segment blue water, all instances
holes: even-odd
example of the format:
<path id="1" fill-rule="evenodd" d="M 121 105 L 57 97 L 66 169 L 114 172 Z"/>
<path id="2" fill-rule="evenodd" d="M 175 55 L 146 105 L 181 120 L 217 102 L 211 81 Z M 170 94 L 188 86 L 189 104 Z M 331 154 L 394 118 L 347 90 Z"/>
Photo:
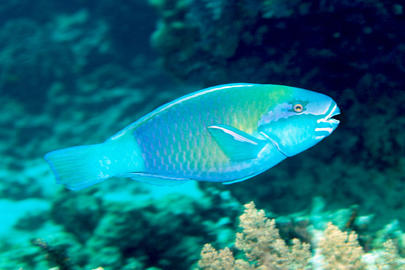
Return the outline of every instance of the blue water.
<path id="1" fill-rule="evenodd" d="M 405 175 L 405 23 L 405 4 L 377 1 L 290 1 L 170 0 L 94 1 L 4 0 L 0 7 L 0 225 L 0 269 L 97 269 L 194 269 L 202 247 L 208 241 L 218 248 L 232 247 L 244 203 L 253 201 L 275 219 L 285 241 L 296 237 L 308 242 L 314 239 L 314 228 L 322 230 L 328 220 L 344 229 L 357 231 L 362 246 L 366 251 L 377 250 L 385 239 L 392 238 L 403 249 Z M 332 135 L 315 147 L 250 180 L 232 185 L 197 183 L 171 187 L 152 186 L 117 178 L 78 192 L 69 191 L 57 184 L 43 157 L 49 151 L 75 145 L 98 143 L 160 105 L 190 92 L 212 85 L 233 82 L 267 83 L 289 85 L 319 91 L 334 98 L 342 111 L 340 126 Z"/>

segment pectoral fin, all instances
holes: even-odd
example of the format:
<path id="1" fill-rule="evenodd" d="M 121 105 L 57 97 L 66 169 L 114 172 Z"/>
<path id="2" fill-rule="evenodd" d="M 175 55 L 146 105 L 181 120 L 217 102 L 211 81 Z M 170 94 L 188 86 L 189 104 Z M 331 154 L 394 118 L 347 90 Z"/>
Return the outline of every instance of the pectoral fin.
<path id="1" fill-rule="evenodd" d="M 224 125 L 214 125 L 207 127 L 210 133 L 223 151 L 231 160 L 245 160 L 252 159 L 256 158 L 265 145 L 265 142 L 247 133 L 232 127 Z"/>

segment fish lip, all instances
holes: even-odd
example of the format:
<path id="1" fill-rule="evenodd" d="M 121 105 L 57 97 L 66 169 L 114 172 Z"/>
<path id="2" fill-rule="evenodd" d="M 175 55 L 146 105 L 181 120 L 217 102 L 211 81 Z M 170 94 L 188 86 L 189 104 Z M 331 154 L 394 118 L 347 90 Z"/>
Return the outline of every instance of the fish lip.
<path id="1" fill-rule="evenodd" d="M 341 122 L 339 120 L 332 118 L 335 116 L 340 114 L 340 110 L 338 106 L 335 103 L 331 111 L 324 117 L 320 119 L 317 120 L 318 123 L 325 122 L 331 124 L 337 125 Z"/>
<path id="2" fill-rule="evenodd" d="M 332 117 L 339 115 L 340 115 L 340 111 L 338 107 L 335 107 L 338 109 L 335 109 L 333 113 L 329 115 L 329 117 L 325 120 L 330 123 L 338 124 L 341 122 L 337 119 L 335 119 Z"/>

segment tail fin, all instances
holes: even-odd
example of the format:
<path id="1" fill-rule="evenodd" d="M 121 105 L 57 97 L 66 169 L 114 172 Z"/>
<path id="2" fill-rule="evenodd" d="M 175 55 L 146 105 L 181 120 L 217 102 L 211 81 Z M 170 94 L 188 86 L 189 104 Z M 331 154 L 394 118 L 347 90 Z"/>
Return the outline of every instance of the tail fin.
<path id="1" fill-rule="evenodd" d="M 57 182 L 64 185 L 71 190 L 79 190 L 103 181 L 112 176 L 111 174 L 109 165 L 111 162 L 105 155 L 103 144 L 95 144 L 93 145 L 88 145 L 72 147 L 50 152 L 45 155 L 45 159 L 49 164 L 57 180 Z"/>

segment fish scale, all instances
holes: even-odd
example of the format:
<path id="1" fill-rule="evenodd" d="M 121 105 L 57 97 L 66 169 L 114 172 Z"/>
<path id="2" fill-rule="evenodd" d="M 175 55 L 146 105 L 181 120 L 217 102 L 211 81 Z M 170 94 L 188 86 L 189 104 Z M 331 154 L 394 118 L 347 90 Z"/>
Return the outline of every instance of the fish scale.
<path id="1" fill-rule="evenodd" d="M 58 182 L 73 190 L 81 189 L 115 176 L 131 178 L 138 181 L 159 184 L 177 184 L 189 180 L 231 183 L 248 179 L 274 166 L 288 157 L 299 153 L 311 147 L 332 133 L 339 123 L 333 116 L 339 114 L 339 109 L 334 101 L 326 95 L 298 88 L 278 85 L 244 84 L 229 84 L 204 89 L 180 98 L 158 108 L 122 130 L 104 142 L 99 144 L 67 148 L 48 153 L 45 158 L 50 165 Z"/>
<path id="2" fill-rule="evenodd" d="M 260 112 L 265 106 L 260 89 L 257 93 L 249 98 L 245 97 L 242 93 L 233 89 L 230 89 L 219 94 L 219 97 L 213 100 L 208 96 L 200 96 L 192 101 L 169 109 L 163 114 L 158 115 L 143 123 L 136 128 L 135 135 L 143 153 L 149 153 L 145 159 L 145 170 L 154 174 L 161 174 L 184 178 L 191 178 L 213 176 L 218 175 L 229 169 L 232 162 L 234 166 L 240 166 L 229 159 L 222 151 L 210 135 L 207 129 L 209 125 L 218 124 L 227 124 L 248 132 L 253 131 L 255 125 L 261 115 Z M 159 130 L 159 134 L 168 138 L 161 147 L 171 149 L 166 157 L 161 157 L 157 165 L 152 164 L 152 160 L 153 152 L 158 151 L 156 146 L 162 140 L 158 137 L 149 137 L 151 130 Z M 177 160 L 171 159 L 177 152 L 182 152 L 186 153 L 183 159 Z M 180 121 L 173 125 L 168 125 L 171 121 L 181 114 Z M 257 107 L 248 109 L 250 103 L 255 103 Z M 223 96 L 227 97 L 227 103 L 224 102 Z M 271 105 L 267 103 L 267 107 Z M 184 166 L 187 170 L 183 170 Z"/>

